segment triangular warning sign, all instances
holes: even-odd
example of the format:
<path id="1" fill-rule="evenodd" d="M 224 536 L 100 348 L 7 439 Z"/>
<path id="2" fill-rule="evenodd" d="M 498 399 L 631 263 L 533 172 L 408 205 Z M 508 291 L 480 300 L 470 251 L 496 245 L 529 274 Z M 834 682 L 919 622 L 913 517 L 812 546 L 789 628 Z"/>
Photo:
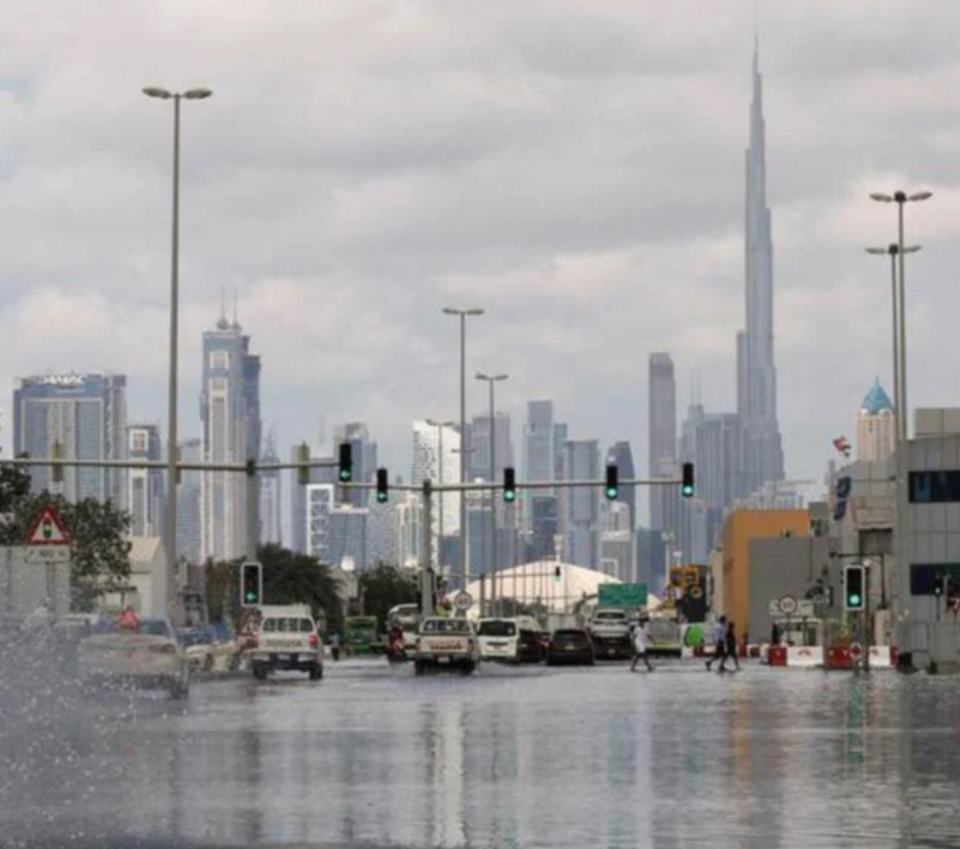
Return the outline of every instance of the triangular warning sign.
<path id="1" fill-rule="evenodd" d="M 51 507 L 46 507 L 40 515 L 27 537 L 27 545 L 70 545 L 71 541 L 64 525 L 57 511 Z"/>

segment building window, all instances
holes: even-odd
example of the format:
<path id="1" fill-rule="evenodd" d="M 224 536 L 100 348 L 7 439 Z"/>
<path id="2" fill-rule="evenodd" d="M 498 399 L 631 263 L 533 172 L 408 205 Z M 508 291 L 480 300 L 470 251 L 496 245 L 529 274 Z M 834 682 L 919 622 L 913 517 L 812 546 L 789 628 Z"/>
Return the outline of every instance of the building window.
<path id="1" fill-rule="evenodd" d="M 912 596 L 932 596 L 937 586 L 943 587 L 945 581 L 950 595 L 955 595 L 960 588 L 960 563 L 948 563 L 946 564 L 912 564 L 910 575 L 910 591 Z"/>
<path id="2" fill-rule="evenodd" d="M 933 503 L 960 502 L 960 470 L 939 470 L 935 471 L 918 471 L 909 473 L 909 502 L 922 504 Z"/>
<path id="3" fill-rule="evenodd" d="M 216 394 L 225 394 L 228 390 L 228 380 L 224 378 L 210 378 L 210 392 Z"/>
<path id="4" fill-rule="evenodd" d="M 145 453 L 147 450 L 147 432 L 140 430 L 131 432 L 131 440 L 130 451 L 138 453 Z"/>
<path id="5" fill-rule="evenodd" d="M 229 352 L 218 350 L 216 351 L 211 351 L 209 355 L 209 365 L 212 370 L 227 370 L 229 367 Z"/>

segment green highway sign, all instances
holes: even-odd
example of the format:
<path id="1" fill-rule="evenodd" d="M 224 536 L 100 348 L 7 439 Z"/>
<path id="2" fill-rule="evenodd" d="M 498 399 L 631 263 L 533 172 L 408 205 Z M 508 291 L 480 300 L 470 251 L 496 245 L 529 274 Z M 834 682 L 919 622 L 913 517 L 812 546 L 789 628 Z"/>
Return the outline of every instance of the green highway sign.
<path id="1" fill-rule="evenodd" d="M 646 606 L 648 602 L 648 591 L 646 583 L 627 583 L 623 584 L 601 584 L 598 589 L 598 607 L 634 608 Z"/>

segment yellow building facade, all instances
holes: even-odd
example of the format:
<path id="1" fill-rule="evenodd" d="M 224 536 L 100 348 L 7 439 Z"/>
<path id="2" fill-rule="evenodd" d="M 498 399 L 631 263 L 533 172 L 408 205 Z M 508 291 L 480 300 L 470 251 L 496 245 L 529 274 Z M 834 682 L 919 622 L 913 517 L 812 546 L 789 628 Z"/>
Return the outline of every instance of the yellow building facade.
<path id="1" fill-rule="evenodd" d="M 807 509 L 771 510 L 758 510 L 740 509 L 730 514 L 725 522 L 723 537 L 723 612 L 734 621 L 739 636 L 743 635 L 745 626 L 749 619 L 749 556 L 750 542 L 755 539 L 785 536 L 810 536 L 810 518 Z M 754 642 L 752 635 L 747 636 Z"/>

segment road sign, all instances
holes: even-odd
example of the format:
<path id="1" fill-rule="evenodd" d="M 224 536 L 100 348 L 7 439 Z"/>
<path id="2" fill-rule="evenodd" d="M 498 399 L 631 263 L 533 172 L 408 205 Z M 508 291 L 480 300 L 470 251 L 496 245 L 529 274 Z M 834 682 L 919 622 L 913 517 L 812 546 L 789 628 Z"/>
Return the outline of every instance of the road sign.
<path id="1" fill-rule="evenodd" d="M 70 562 L 71 556 L 71 547 L 62 545 L 35 545 L 24 547 L 24 562 L 32 565 L 61 564 Z"/>
<path id="2" fill-rule="evenodd" d="M 27 537 L 27 546 L 70 546 L 71 539 L 57 511 L 52 506 L 46 506 L 37 519 Z"/>
<path id="3" fill-rule="evenodd" d="M 798 602 L 792 595 L 784 595 L 779 600 L 779 606 L 783 615 L 790 616 L 796 613 L 798 608 Z"/>
<path id="4" fill-rule="evenodd" d="M 598 589 L 598 607 L 634 608 L 646 606 L 648 602 L 648 589 L 646 583 L 636 583 L 614 584 L 601 584 Z"/>
<path id="5" fill-rule="evenodd" d="M 465 612 L 471 608 L 473 604 L 472 596 L 469 593 L 461 592 L 456 595 L 454 603 L 457 610 L 461 612 Z"/>
<path id="6" fill-rule="evenodd" d="M 815 615 L 814 601 L 810 600 L 802 600 L 798 602 L 796 614 L 797 617 L 804 618 L 813 618 Z"/>

